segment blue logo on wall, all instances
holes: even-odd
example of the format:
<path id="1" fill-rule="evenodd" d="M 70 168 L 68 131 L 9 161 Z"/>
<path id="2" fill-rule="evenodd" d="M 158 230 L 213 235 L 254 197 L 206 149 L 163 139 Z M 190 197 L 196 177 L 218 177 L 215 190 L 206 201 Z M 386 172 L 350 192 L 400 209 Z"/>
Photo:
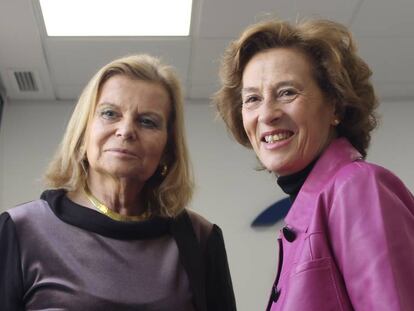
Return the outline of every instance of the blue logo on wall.
<path id="1" fill-rule="evenodd" d="M 289 198 L 285 198 L 278 201 L 269 206 L 254 219 L 251 225 L 253 227 L 267 226 L 271 226 L 283 219 L 287 214 L 292 204 Z"/>

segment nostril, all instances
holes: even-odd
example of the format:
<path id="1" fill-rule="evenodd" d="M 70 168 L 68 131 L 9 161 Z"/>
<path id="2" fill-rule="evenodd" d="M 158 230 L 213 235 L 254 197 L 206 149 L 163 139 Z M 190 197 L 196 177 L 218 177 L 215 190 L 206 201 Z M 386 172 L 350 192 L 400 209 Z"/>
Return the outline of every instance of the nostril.
<path id="1" fill-rule="evenodd" d="M 259 121 L 263 123 L 264 124 L 272 124 L 272 125 L 278 122 L 282 119 L 283 115 L 283 113 L 278 109 L 269 109 L 262 112 L 259 117 Z"/>
<path id="2" fill-rule="evenodd" d="M 117 137 L 125 139 L 131 139 L 135 137 L 136 135 L 133 131 L 127 130 L 120 130 L 116 132 L 115 135 Z"/>

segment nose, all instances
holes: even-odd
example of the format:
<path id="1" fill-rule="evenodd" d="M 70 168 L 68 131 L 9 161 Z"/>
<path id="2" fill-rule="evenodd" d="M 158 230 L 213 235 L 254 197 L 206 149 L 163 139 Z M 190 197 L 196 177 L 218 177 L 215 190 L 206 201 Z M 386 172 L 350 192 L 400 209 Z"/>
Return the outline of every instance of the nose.
<path id="1" fill-rule="evenodd" d="M 118 137 L 124 140 L 134 140 L 137 138 L 137 134 L 135 125 L 134 120 L 128 119 L 130 118 L 128 118 L 123 119 L 121 123 L 120 121 L 116 130 L 116 137 Z"/>
<path id="2" fill-rule="evenodd" d="M 279 103 L 271 97 L 270 96 L 266 98 L 265 98 L 262 104 L 259 109 L 259 116 L 258 120 L 262 123 L 271 125 L 275 123 L 280 119 L 283 114 L 283 112 L 281 108 Z"/>

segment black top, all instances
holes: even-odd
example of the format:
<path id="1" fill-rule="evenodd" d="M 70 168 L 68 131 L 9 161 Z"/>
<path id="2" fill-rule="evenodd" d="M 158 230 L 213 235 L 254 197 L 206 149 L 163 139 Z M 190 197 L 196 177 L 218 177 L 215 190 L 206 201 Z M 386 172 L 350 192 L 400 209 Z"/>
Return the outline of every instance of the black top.
<path id="1" fill-rule="evenodd" d="M 317 161 L 317 158 L 302 170 L 293 174 L 289 175 L 283 176 L 278 177 L 277 182 L 280 187 L 285 193 L 289 195 L 291 202 L 293 203 L 297 196 L 306 179 L 312 170 L 314 166 Z"/>
<path id="2" fill-rule="evenodd" d="M 42 199 L 22 205 L 0 215 L 0 305 L 2 311 L 63 309 L 68 310 L 208 310 L 236 310 L 233 292 L 221 230 L 193 212 L 186 212 L 174 219 L 157 217 L 141 222 L 117 222 L 96 211 L 76 204 L 67 198 L 64 190 L 55 190 L 42 193 Z"/>

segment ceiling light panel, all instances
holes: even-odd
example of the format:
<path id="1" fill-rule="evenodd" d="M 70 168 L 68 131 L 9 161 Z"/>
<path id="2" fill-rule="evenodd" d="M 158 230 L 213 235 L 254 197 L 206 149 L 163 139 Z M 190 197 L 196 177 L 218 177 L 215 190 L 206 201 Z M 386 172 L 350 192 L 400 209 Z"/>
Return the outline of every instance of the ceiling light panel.
<path id="1" fill-rule="evenodd" d="M 188 36 L 190 31 L 192 0 L 39 0 L 48 37 L 49 36 Z"/>

